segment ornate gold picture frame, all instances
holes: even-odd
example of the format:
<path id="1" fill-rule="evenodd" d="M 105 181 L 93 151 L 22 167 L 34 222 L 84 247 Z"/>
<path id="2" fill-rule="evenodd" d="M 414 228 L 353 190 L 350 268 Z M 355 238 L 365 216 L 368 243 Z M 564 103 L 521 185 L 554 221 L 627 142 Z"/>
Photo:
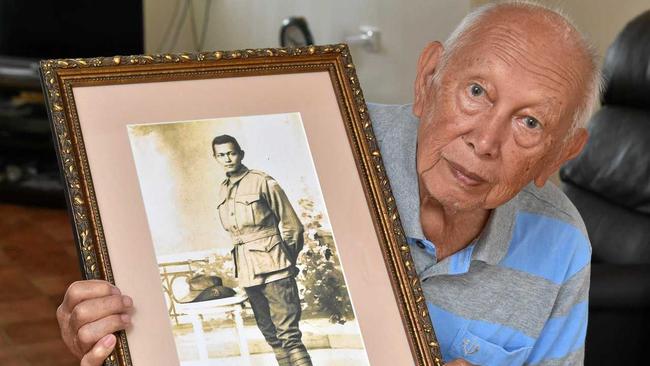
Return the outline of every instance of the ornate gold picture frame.
<path id="1" fill-rule="evenodd" d="M 212 258 L 161 262 L 160 241 L 155 216 L 163 209 L 148 203 L 152 200 L 164 203 L 171 200 L 146 184 L 170 179 L 152 179 L 148 151 L 155 151 L 154 157 L 180 154 L 175 167 L 193 178 L 180 177 L 179 181 L 205 182 L 217 192 L 220 182 L 203 177 L 202 171 L 212 171 L 187 156 L 194 151 L 193 140 L 203 138 L 205 131 L 252 131 L 250 122 L 272 131 L 270 119 L 297 132 L 290 140 L 287 134 L 252 136 L 239 134 L 246 161 L 259 162 L 253 169 L 266 170 L 258 175 L 283 186 L 293 178 L 282 179 L 292 162 L 293 157 L 277 149 L 264 154 L 266 143 L 294 152 L 288 144 L 304 138 L 305 171 L 311 169 L 318 182 L 312 195 L 320 197 L 324 214 L 314 211 L 320 204 L 306 203 L 307 214 L 294 207 L 303 220 L 305 240 L 323 246 L 319 224 L 311 226 L 304 220 L 327 220 L 338 259 L 334 268 L 342 267 L 367 362 L 372 365 L 441 365 L 442 361 L 421 288 L 405 238 L 351 56 L 346 44 L 285 49 L 262 49 L 79 59 L 46 60 L 41 62 L 42 81 L 63 177 L 84 279 L 106 279 L 134 298 L 133 327 L 119 334 L 116 350 L 105 363 L 109 365 L 178 365 L 184 361 L 173 334 L 174 318 L 192 312 L 169 308 L 177 301 L 169 285 L 168 268 L 188 264 L 189 273 L 204 263 L 216 263 Z M 218 202 L 190 197 L 220 193 L 206 192 L 173 193 L 190 204 L 204 204 L 217 217 Z M 218 154 L 207 145 L 199 158 L 207 162 Z M 168 144 L 149 149 L 149 142 L 166 135 Z M 201 213 L 199 220 L 219 220 Z M 173 149 L 190 145 L 183 154 Z M 248 130 L 226 127 L 245 126 Z M 285 187 L 288 197 L 293 190 Z M 300 291 L 310 290 L 303 284 Z"/>

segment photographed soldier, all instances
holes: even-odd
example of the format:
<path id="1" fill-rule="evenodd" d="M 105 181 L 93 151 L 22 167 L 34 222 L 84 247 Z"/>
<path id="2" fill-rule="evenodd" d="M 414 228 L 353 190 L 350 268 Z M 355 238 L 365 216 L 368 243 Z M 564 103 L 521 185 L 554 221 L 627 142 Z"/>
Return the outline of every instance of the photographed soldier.
<path id="1" fill-rule="evenodd" d="M 219 135 L 212 140 L 212 147 L 214 156 L 218 163 L 223 166 L 226 176 L 219 188 L 217 204 L 219 217 L 224 229 L 229 232 L 234 246 L 232 252 L 235 265 L 235 274 L 241 287 L 246 290 L 258 327 L 273 350 L 280 366 L 295 366 L 312 365 L 310 357 L 301 340 L 302 335 L 299 326 L 301 314 L 301 306 L 295 279 L 297 272 L 296 261 L 304 242 L 302 225 L 283 190 L 273 178 L 264 172 L 249 169 L 242 164 L 244 153 L 236 139 L 228 135 Z"/>

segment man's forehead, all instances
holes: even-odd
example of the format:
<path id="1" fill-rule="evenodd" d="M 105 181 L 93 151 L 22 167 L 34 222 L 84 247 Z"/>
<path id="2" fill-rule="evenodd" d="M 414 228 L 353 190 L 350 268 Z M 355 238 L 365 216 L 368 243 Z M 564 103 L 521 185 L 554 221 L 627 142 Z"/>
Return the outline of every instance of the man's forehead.
<path id="1" fill-rule="evenodd" d="M 539 7 L 502 6 L 487 13 L 477 21 L 475 25 L 489 29 L 495 29 L 501 27 L 510 31 L 520 31 L 519 36 L 532 35 L 540 35 L 547 33 L 554 37 L 560 37 L 570 41 L 570 38 L 579 36 L 571 24 L 566 19 L 556 12 Z"/>
<path id="2" fill-rule="evenodd" d="M 531 14 L 499 14 L 493 15 L 487 15 L 468 30 L 462 37 L 461 48 L 474 48 L 478 45 L 485 45 L 485 42 L 491 41 L 493 45 L 500 44 L 504 47 L 516 48 L 531 53 L 536 53 L 538 57 L 546 54 L 567 58 L 581 58 L 585 56 L 577 46 L 577 32 L 571 28 L 566 23 L 545 18 L 541 20 L 531 16 Z"/>
<path id="3" fill-rule="evenodd" d="M 541 85 L 555 93 L 562 94 L 568 91 L 572 93 L 583 84 L 584 76 L 579 73 L 579 63 L 574 61 L 575 55 L 571 49 L 546 46 L 542 43 L 529 42 L 521 37 L 515 32 L 510 32 L 505 28 L 491 31 L 489 35 L 480 38 L 473 48 L 468 46 L 464 48 L 463 53 L 470 64 L 494 67 L 496 62 L 513 76 L 520 74 L 526 75 L 521 81 L 529 80 Z"/>
<path id="4" fill-rule="evenodd" d="M 557 46 L 566 45 L 572 48 L 581 40 L 581 36 L 566 19 L 559 14 L 541 7 L 529 6 L 502 5 L 487 11 L 476 18 L 472 24 L 468 26 L 460 37 L 462 39 L 469 38 L 479 40 L 483 37 L 491 35 L 506 34 L 512 35 L 522 47 L 536 47 L 540 45 L 549 46 Z"/>
<path id="5" fill-rule="evenodd" d="M 583 55 L 565 33 L 549 28 L 552 24 L 547 21 L 527 24 L 525 19 L 514 17 L 494 17 L 490 16 L 477 24 L 465 34 L 460 46 L 454 53 L 450 61 L 458 65 L 457 70 L 471 71 L 475 68 L 483 68 L 487 72 L 499 68 L 513 78 L 519 76 L 523 87 L 532 85 L 539 86 L 545 94 L 545 104 L 565 101 L 581 94 L 585 84 L 586 70 Z M 542 31 L 536 31 L 541 27 L 547 27 Z"/>

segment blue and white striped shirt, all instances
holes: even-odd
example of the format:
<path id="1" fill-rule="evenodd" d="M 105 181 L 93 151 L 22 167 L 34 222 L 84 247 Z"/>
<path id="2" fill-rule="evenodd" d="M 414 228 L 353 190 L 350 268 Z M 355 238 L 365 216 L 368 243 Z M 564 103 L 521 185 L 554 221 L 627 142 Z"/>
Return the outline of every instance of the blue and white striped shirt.
<path id="1" fill-rule="evenodd" d="M 577 211 L 564 194 L 551 183 L 540 189 L 530 184 L 510 201 L 493 210 L 484 230 L 474 243 L 441 261 L 437 261 L 435 244 L 425 239 L 419 219 L 419 199 L 415 158 L 418 121 L 411 113 L 411 106 L 390 106 L 369 104 L 369 112 L 414 261 L 420 278 L 432 321 L 445 361 L 461 358 L 478 365 L 582 365 L 587 322 L 591 248 L 584 225 Z"/>

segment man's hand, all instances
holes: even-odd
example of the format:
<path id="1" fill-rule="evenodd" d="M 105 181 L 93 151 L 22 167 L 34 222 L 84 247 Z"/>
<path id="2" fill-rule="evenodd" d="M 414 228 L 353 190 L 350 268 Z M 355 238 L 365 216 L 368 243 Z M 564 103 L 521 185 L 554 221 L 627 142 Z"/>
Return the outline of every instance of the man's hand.
<path id="1" fill-rule="evenodd" d="M 100 366 L 112 351 L 116 343 L 116 337 L 112 333 L 124 329 L 132 323 L 128 312 L 133 306 L 132 298 L 122 294 L 118 288 L 105 281 L 97 280 L 75 281 L 68 287 L 63 301 L 57 310 L 57 317 L 63 340 L 72 353 L 81 360 L 80 366 Z"/>

